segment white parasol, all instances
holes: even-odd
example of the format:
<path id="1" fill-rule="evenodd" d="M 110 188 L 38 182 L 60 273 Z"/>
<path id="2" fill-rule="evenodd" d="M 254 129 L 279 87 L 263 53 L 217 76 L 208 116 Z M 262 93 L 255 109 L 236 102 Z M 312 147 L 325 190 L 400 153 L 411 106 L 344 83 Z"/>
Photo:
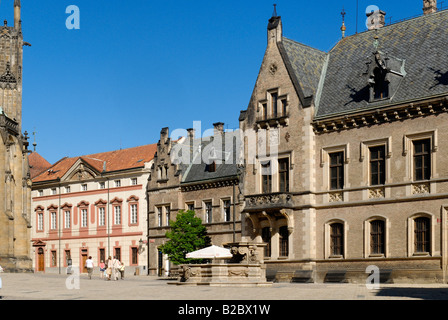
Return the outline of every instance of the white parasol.
<path id="1" fill-rule="evenodd" d="M 217 246 L 213 245 L 209 247 L 208 247 L 192 252 L 188 253 L 185 258 L 202 259 L 221 259 L 232 258 L 233 256 L 230 251 L 229 249 L 224 248 Z"/>

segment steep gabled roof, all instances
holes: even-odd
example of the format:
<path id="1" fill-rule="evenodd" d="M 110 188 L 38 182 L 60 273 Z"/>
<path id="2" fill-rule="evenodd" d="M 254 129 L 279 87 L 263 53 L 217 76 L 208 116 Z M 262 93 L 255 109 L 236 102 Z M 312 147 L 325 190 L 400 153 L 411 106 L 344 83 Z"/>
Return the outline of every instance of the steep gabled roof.
<path id="1" fill-rule="evenodd" d="M 30 170 L 31 179 L 32 179 L 44 171 L 51 167 L 51 164 L 38 153 L 37 152 L 33 152 L 29 155 L 28 159 Z"/>
<path id="2" fill-rule="evenodd" d="M 329 53 L 328 64 L 322 79 L 322 88 L 319 98 L 316 113 L 316 119 L 322 119 L 332 116 L 348 114 L 370 109 L 381 108 L 393 104 L 404 103 L 415 100 L 427 98 L 439 95 L 448 94 L 448 44 L 448 11 L 442 11 L 383 27 L 377 31 L 373 30 L 353 35 L 342 39 Z M 373 102 L 369 101 L 369 88 L 367 71 L 369 58 L 373 55 L 375 50 L 373 45 L 375 36 L 378 37 L 379 45 L 378 50 L 387 58 L 403 61 L 405 75 L 389 99 L 385 99 Z"/>
<path id="3" fill-rule="evenodd" d="M 321 51 L 294 41 L 287 38 L 283 37 L 280 46 L 280 50 L 284 53 L 283 57 L 286 61 L 285 62 L 290 74 L 293 78 L 293 82 L 296 82 L 300 87 L 303 93 L 305 99 L 315 96 L 318 86 L 326 55 L 326 53 Z"/>

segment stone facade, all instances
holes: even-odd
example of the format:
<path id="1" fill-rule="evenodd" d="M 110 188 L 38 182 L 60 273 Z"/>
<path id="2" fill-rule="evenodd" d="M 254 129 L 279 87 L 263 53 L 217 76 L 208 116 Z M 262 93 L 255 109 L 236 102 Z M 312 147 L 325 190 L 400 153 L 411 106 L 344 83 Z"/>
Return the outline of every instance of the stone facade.
<path id="1" fill-rule="evenodd" d="M 448 65 L 434 58 L 445 46 L 434 46 L 434 55 L 412 47 L 412 42 L 424 39 L 428 45 L 447 35 L 427 35 L 426 28 L 446 23 L 448 12 L 440 12 L 344 38 L 328 54 L 282 37 L 282 18 L 275 16 L 269 20 L 267 47 L 248 108 L 240 113 L 240 129 L 245 133 L 244 207 L 242 211 L 242 240 L 266 243 L 265 261 L 268 275 L 280 281 L 290 281 L 298 271 L 309 270 L 313 281 L 366 281 L 368 266 L 378 266 L 383 280 L 445 282 L 448 256 L 446 195 L 448 178 L 443 150 L 447 150 L 446 135 L 448 86 L 439 70 L 447 70 Z M 254 132 L 256 147 L 252 150 L 248 132 Z M 404 28 L 408 33 L 402 38 Z"/>
<path id="2" fill-rule="evenodd" d="M 170 137 L 168 128 L 162 128 L 155 158 L 147 188 L 147 196 L 149 200 L 148 217 L 149 268 L 150 274 L 157 274 L 163 276 L 170 275 L 175 268 L 163 254 L 157 249 L 168 239 L 164 236 L 169 229 L 169 220 L 175 221 L 177 213 L 181 210 L 194 210 L 197 217 L 201 218 L 214 245 L 221 246 L 225 243 L 241 240 L 241 228 L 238 177 L 235 162 L 222 159 L 220 149 L 215 149 L 219 159 L 208 160 L 204 155 L 207 150 L 214 152 L 213 141 L 217 141 L 222 137 L 233 133 L 223 133 L 223 124 L 217 122 L 214 136 L 206 137 L 195 137 L 193 129 L 188 130 L 188 134 L 179 140 L 173 141 Z M 180 157 L 186 161 L 179 161 Z"/>
<path id="3" fill-rule="evenodd" d="M 28 160 L 28 138 L 26 133 L 22 136 L 22 82 L 23 48 L 26 44 L 23 40 L 20 17 L 20 0 L 14 0 L 14 27 L 8 26 L 6 20 L 0 30 L 0 133 L 1 137 L 0 150 L 0 166 L 4 169 L 0 170 L 0 181 L 5 182 L 0 184 L 0 193 L 3 199 L 0 203 L 0 264 L 7 272 L 26 272 L 31 271 L 31 264 L 29 242 L 31 229 L 31 217 L 30 213 L 31 203 L 31 184 Z"/>

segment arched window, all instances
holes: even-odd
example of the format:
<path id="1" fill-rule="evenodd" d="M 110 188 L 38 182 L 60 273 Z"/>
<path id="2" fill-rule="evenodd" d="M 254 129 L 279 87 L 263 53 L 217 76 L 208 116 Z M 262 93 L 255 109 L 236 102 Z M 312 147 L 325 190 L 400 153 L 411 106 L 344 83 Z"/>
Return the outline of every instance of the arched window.
<path id="1" fill-rule="evenodd" d="M 414 220 L 414 251 L 417 253 L 430 253 L 430 219 L 426 217 L 419 217 Z"/>
<path id="2" fill-rule="evenodd" d="M 370 240 L 371 254 L 385 254 L 385 225 L 384 221 L 380 220 L 375 220 L 370 222 Z"/>
<path id="3" fill-rule="evenodd" d="M 343 256 L 344 254 L 344 227 L 342 223 L 334 223 L 330 225 L 330 256 Z"/>

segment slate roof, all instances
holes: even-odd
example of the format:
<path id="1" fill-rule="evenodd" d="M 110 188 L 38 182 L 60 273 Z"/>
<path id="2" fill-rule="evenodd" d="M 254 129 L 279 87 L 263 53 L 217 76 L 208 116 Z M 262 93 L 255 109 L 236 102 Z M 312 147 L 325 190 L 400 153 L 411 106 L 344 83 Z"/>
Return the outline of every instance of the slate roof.
<path id="1" fill-rule="evenodd" d="M 410 101 L 448 93 L 448 11 L 445 10 L 406 21 L 382 27 L 378 31 L 372 30 L 350 36 L 343 39 L 328 53 L 328 64 L 323 68 L 321 83 L 322 88 L 314 99 L 318 102 L 316 106 L 316 119 L 352 113 L 364 110 L 384 107 L 391 104 L 404 103 Z M 377 102 L 369 103 L 368 94 L 368 77 L 365 73 L 367 68 L 366 63 L 375 51 L 373 44 L 376 33 L 379 41 L 379 50 L 391 57 L 404 60 L 405 76 L 391 98 Z"/>
<path id="2" fill-rule="evenodd" d="M 220 149 L 218 146 L 212 148 L 213 140 L 213 136 L 208 139 L 196 140 L 197 144 L 201 146 L 199 150 L 194 150 L 194 157 L 192 163 L 189 165 L 182 167 L 182 184 L 199 183 L 214 180 L 221 180 L 234 177 L 237 175 L 237 168 L 236 153 L 234 152 L 233 154 L 226 152 L 226 146 L 222 145 Z M 212 162 L 212 160 L 205 162 L 204 159 L 208 159 L 206 154 L 210 153 L 210 150 L 214 150 L 215 157 L 221 161 L 221 164 L 216 163 L 216 169 L 214 172 L 210 172 L 208 163 Z M 229 140 L 229 135 L 238 139 L 239 139 L 239 135 L 238 131 L 224 133 Z M 223 135 L 222 142 L 226 142 L 226 137 Z M 185 143 L 189 143 L 187 139 Z M 234 151 L 236 149 L 234 144 Z"/>
<path id="3" fill-rule="evenodd" d="M 294 41 L 287 38 L 283 37 L 282 42 L 289 63 L 298 82 L 299 83 L 305 97 L 315 96 L 321 75 L 323 65 L 327 54 L 321 51 Z"/>

